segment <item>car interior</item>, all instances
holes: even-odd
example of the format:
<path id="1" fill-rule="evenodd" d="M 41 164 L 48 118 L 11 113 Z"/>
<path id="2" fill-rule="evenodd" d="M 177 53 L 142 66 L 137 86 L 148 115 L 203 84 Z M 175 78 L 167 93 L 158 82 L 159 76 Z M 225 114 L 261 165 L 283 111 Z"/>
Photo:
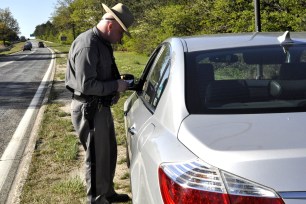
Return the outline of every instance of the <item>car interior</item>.
<path id="1" fill-rule="evenodd" d="M 187 73 L 186 83 L 187 87 L 187 97 L 193 97 L 193 100 L 189 99 L 185 100 L 190 102 L 187 108 L 193 112 L 217 112 L 224 111 L 233 113 L 238 112 L 254 112 L 292 111 L 292 108 L 300 108 L 305 109 L 306 105 L 306 46 L 300 46 L 292 47 L 286 50 L 279 46 L 269 46 L 262 48 L 240 48 L 218 51 L 206 51 L 191 53 L 187 59 L 193 61 L 186 64 L 197 68 L 192 71 L 190 68 Z M 195 87 L 199 92 L 193 95 L 189 90 L 194 90 Z M 196 100 L 196 95 L 200 96 L 201 102 L 191 102 Z M 201 108 L 197 107 L 192 108 L 191 106 L 201 106 Z"/>

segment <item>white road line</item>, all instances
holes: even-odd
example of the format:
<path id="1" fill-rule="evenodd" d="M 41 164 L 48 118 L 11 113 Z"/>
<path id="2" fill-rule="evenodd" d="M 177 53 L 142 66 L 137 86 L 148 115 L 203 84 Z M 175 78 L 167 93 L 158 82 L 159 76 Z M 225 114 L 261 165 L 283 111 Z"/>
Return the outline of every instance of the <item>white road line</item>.
<path id="1" fill-rule="evenodd" d="M 11 60 L 13 61 L 10 61 L 2 63 L 0 61 L 0 67 L 1 67 L 5 66 L 14 62 L 16 60 Z M 17 59 L 21 59 L 27 57 L 29 54 L 22 56 Z M 34 51 L 31 52 L 31 53 L 32 54 Z M 22 52 L 18 52 L 16 53 L 20 53 Z"/>
<path id="2" fill-rule="evenodd" d="M 30 120 L 35 111 L 37 105 L 43 93 L 43 91 L 45 87 L 48 83 L 46 82 L 49 80 L 54 64 L 54 54 L 52 54 L 52 59 L 50 63 L 49 67 L 43 79 L 40 84 L 40 85 L 29 106 L 19 124 L 15 132 L 3 154 L 0 160 L 0 191 L 1 191 L 4 185 L 6 179 L 10 171 L 12 165 L 14 161 L 19 148 L 21 143 L 22 143 L 24 136 L 30 123 Z"/>
<path id="3" fill-rule="evenodd" d="M 13 62 L 14 61 L 8 61 L 10 62 L 6 62 L 0 65 L 0 67 L 5 66 Z"/>

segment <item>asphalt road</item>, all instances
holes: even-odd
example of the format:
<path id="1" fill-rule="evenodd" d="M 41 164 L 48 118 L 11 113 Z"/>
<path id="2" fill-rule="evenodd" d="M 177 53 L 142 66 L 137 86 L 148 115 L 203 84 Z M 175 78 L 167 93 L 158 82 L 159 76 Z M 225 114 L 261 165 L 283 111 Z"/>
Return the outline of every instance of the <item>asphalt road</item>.
<path id="1" fill-rule="evenodd" d="M 0 56 L 0 159 L 0 203 L 4 203 L 15 176 L 16 170 L 23 155 L 24 148 L 26 147 L 31 131 L 49 83 L 50 72 L 53 68 L 53 56 L 51 52 L 48 48 L 37 48 L 37 42 L 32 41 L 33 46 L 32 50 L 23 51 L 7 56 Z"/>

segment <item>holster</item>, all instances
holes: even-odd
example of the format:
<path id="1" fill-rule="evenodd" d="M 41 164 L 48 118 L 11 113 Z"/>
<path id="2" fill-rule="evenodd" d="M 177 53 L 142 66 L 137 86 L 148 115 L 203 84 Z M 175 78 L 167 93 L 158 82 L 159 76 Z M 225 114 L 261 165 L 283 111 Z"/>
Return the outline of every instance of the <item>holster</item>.
<path id="1" fill-rule="evenodd" d="M 83 103 L 84 103 L 84 116 L 88 121 L 92 121 L 94 118 L 94 117 L 99 105 L 101 105 L 104 107 L 109 107 L 113 105 L 113 97 L 116 95 L 99 96 L 88 96 L 83 94 L 79 94 L 79 93 L 77 94 L 73 94 L 72 98 Z"/>
<path id="2" fill-rule="evenodd" d="M 94 119 L 95 114 L 98 108 L 98 102 L 97 98 L 93 97 L 91 98 L 93 99 L 86 101 L 88 102 L 84 103 L 84 115 L 85 119 L 87 119 L 89 121 L 93 121 Z"/>
<path id="3" fill-rule="evenodd" d="M 99 97 L 98 102 L 100 104 L 105 107 L 111 107 L 113 104 L 113 97 L 116 95 L 106 95 L 108 96 L 103 96 Z"/>

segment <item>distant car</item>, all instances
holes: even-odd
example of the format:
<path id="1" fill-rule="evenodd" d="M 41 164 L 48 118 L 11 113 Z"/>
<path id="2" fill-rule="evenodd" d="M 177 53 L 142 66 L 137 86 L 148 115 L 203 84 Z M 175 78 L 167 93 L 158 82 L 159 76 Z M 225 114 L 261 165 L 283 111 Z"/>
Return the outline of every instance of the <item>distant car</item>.
<path id="1" fill-rule="evenodd" d="M 20 39 L 21 42 L 25 42 L 26 40 L 25 36 L 21 36 Z"/>
<path id="2" fill-rule="evenodd" d="M 40 48 L 44 48 L 45 47 L 43 42 L 39 41 L 41 42 L 38 42 L 38 47 Z"/>
<path id="3" fill-rule="evenodd" d="M 31 52 L 32 47 L 32 43 L 30 42 L 26 42 L 23 47 L 23 51 L 28 50 L 30 50 Z"/>
<path id="4" fill-rule="evenodd" d="M 202 36 L 170 38 L 159 45 L 150 58 L 141 76 L 132 89 L 136 91 L 124 103 L 124 111 L 127 145 L 127 156 L 130 167 L 131 186 L 134 204 L 205 203 L 232 204 L 236 203 L 245 204 L 253 203 L 260 204 L 297 204 L 306 203 L 306 45 L 306 33 L 262 33 L 206 35 Z"/>

